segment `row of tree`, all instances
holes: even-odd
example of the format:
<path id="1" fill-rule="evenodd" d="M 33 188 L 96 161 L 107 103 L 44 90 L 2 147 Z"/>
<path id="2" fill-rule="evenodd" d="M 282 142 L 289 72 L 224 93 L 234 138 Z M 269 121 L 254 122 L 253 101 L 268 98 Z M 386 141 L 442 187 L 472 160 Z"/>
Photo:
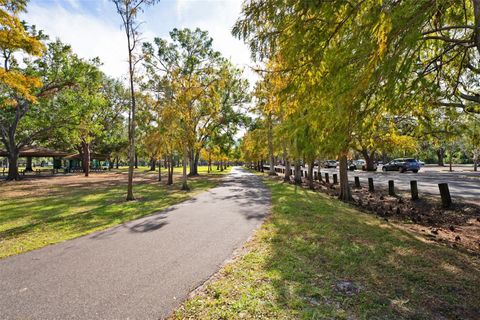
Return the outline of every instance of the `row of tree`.
<path id="1" fill-rule="evenodd" d="M 336 0 L 320 2 L 289 0 L 250 0 L 243 5 L 242 15 L 233 28 L 233 34 L 245 40 L 250 47 L 262 78 L 255 91 L 256 103 L 254 110 L 259 116 L 242 141 L 244 161 L 270 160 L 272 175 L 274 158 L 279 156 L 285 160 L 288 168 L 292 163 L 295 167 L 295 181 L 300 182 L 299 168 L 302 162 L 309 164 L 310 169 L 317 159 L 338 158 L 340 163 L 341 200 L 352 200 L 348 180 L 347 159 L 355 152 L 360 153 L 372 169 L 375 154 L 399 155 L 417 153 L 418 148 L 435 148 L 442 160 L 446 150 L 452 147 L 460 138 L 474 159 L 478 159 L 480 98 L 478 87 L 480 68 L 480 0 L 424 0 L 386 1 L 370 0 L 352 1 Z"/>
<path id="2" fill-rule="evenodd" d="M 121 81 L 110 78 L 100 71 L 101 63 L 98 59 L 87 60 L 78 57 L 69 46 L 58 40 L 52 42 L 41 32 L 19 20 L 18 15 L 26 9 L 27 1 L 0 1 L 1 28 L 0 33 L 0 49 L 3 60 L 0 69 L 0 140 L 8 153 L 9 167 L 8 180 L 19 179 L 17 162 L 20 150 L 27 145 L 42 145 L 65 151 L 77 151 L 83 156 L 84 172 L 88 175 L 91 152 L 110 155 L 111 160 L 128 157 L 129 169 L 129 185 L 127 199 L 133 200 L 133 167 L 137 156 L 149 158 L 154 171 L 156 162 L 162 160 L 168 169 L 168 183 L 173 183 L 173 167 L 181 158 L 183 165 L 183 187 L 188 190 L 187 175 L 198 175 L 198 164 L 201 157 L 209 162 L 209 169 L 213 161 L 220 162 L 219 167 L 223 168 L 236 147 L 234 138 L 239 126 L 249 120 L 241 113 L 242 105 L 249 101 L 248 82 L 242 78 L 242 71 L 212 48 L 212 40 L 206 31 L 185 29 L 171 31 L 169 39 L 156 38 L 152 43 L 139 43 L 137 16 L 143 6 L 152 4 L 156 1 L 128 0 L 114 1 L 125 27 L 129 52 L 129 88 Z M 191 170 L 187 174 L 188 163 Z"/>

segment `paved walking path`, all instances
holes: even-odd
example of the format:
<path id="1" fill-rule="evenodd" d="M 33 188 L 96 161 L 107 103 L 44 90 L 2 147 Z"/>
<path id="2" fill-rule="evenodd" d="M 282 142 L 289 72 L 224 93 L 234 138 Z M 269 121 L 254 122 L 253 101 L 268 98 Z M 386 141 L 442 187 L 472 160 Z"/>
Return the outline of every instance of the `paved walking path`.
<path id="1" fill-rule="evenodd" d="M 158 319 L 168 316 L 187 296 L 194 289 L 216 272 L 225 260 L 231 257 L 233 251 L 244 243 L 262 221 L 268 210 L 270 201 L 268 192 L 258 177 L 238 168 L 233 168 L 223 184 L 162 212 L 109 229 L 76 239 L 20 255 L 0 260 L 0 319 Z"/>

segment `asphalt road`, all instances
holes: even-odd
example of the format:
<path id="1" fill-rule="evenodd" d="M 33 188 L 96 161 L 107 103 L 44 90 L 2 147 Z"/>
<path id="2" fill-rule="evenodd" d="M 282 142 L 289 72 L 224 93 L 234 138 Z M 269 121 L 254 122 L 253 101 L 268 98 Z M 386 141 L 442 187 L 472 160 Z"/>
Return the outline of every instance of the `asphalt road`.
<path id="1" fill-rule="evenodd" d="M 86 236 L 23 254 L 0 260 L 0 319 L 157 319 L 167 317 L 186 298 L 188 294 L 215 273 L 224 262 L 231 257 L 233 251 L 241 246 L 261 223 L 269 208 L 270 202 L 269 193 L 258 177 L 234 167 L 232 172 L 221 186 L 200 194 L 192 199 L 151 216 Z"/>
<path id="2" fill-rule="evenodd" d="M 462 198 L 470 202 L 480 203 L 480 172 L 466 172 L 462 171 L 450 172 L 441 171 L 437 168 L 424 167 L 417 173 L 408 172 L 402 173 L 395 171 L 382 172 L 380 165 L 377 172 L 368 172 L 356 170 L 354 171 L 349 171 L 349 179 L 353 184 L 355 176 L 359 176 L 362 186 L 368 186 L 368 177 L 373 177 L 375 186 L 385 189 L 388 189 L 388 180 L 394 180 L 395 188 L 400 191 L 410 192 L 410 180 L 417 180 L 418 188 L 420 194 L 439 195 L 438 183 L 448 183 L 451 194 L 453 198 Z M 323 176 L 325 172 L 329 172 L 330 180 L 332 183 L 332 173 L 338 173 L 338 169 L 330 169 L 320 168 Z M 277 167 L 283 168 L 281 165 Z M 442 168 L 445 170 L 448 168 Z"/>

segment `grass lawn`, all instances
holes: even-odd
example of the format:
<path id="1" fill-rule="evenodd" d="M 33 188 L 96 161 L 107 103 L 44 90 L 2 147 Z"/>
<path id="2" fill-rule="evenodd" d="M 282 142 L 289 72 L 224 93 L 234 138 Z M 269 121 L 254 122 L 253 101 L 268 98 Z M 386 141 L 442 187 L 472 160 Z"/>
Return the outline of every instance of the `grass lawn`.
<path id="1" fill-rule="evenodd" d="M 246 253 L 227 265 L 192 298 L 186 302 L 174 315 L 173 319 L 480 319 L 480 258 L 434 243 L 429 243 L 373 215 L 362 213 L 348 205 L 320 194 L 265 178 L 265 182 L 271 190 L 273 205 L 271 215 L 245 248 Z"/>
<path id="2" fill-rule="evenodd" d="M 155 174 L 155 172 L 151 171 L 148 170 L 150 170 L 150 166 L 138 166 L 140 167 L 134 169 L 134 172 L 144 173 Z M 212 165 L 212 172 L 209 174 L 223 174 L 227 173 L 232 169 L 229 166 L 226 170 L 222 171 L 216 169 L 216 165 Z M 110 171 L 114 172 L 118 172 L 127 173 L 128 171 L 128 166 L 121 166 L 117 169 L 115 168 Z M 208 167 L 206 166 L 199 166 L 198 169 L 199 174 L 208 173 Z M 181 167 L 174 167 L 174 173 L 182 174 L 183 172 L 183 167 L 179 166 Z M 167 168 L 166 170 L 163 166 L 162 169 L 162 174 L 166 174 L 167 172 Z M 158 165 L 156 168 L 156 174 L 158 175 Z M 187 167 L 187 174 L 189 171 L 189 167 Z"/>
<path id="3" fill-rule="evenodd" d="M 194 178 L 189 178 L 190 192 L 180 191 L 180 177 L 175 174 L 175 185 L 167 187 L 164 183 L 158 183 L 155 175 L 136 173 L 140 180 L 135 183 L 134 192 L 137 200 L 132 202 L 125 202 L 126 188 L 126 173 L 102 173 L 86 178 L 79 176 L 61 176 L 50 179 L 58 179 L 53 182 L 47 178 L 40 178 L 33 181 L 10 182 L 0 185 L 2 196 L 0 200 L 0 258 L 28 251 L 100 230 L 159 211 L 178 202 L 184 201 L 200 191 L 213 187 L 218 184 L 220 175 L 209 175 L 203 174 Z M 18 195 L 26 189 L 34 189 L 27 195 Z M 97 182 L 93 183 L 91 179 L 101 179 Z M 63 183 L 68 178 L 69 184 Z M 165 172 L 163 179 L 166 181 Z"/>

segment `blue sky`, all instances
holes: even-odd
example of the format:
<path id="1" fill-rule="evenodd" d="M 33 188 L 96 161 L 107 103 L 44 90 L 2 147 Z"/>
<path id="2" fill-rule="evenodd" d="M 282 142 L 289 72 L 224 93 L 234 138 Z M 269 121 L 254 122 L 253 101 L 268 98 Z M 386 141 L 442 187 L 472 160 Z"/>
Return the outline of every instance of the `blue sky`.
<path id="1" fill-rule="evenodd" d="M 104 64 L 102 68 L 108 74 L 115 77 L 125 76 L 127 68 L 126 61 L 126 47 L 124 34 L 120 27 L 121 21 L 115 10 L 114 4 L 109 0 L 30 0 L 26 13 L 22 18 L 41 29 L 53 39 L 60 38 L 63 42 L 71 44 L 75 52 L 85 58 L 99 57 Z M 140 15 L 139 20 L 143 22 L 141 29 L 144 41 L 151 41 L 155 36 L 168 37 L 168 32 L 174 28 L 194 28 L 198 27 L 209 32 L 214 40 L 214 47 L 238 65 L 246 69 L 246 75 L 252 82 L 256 77 L 247 67 L 252 64 L 247 46 L 241 41 L 231 36 L 231 28 L 240 14 L 242 1 L 238 0 L 164 0 L 151 7 L 147 7 L 144 13 Z"/>

